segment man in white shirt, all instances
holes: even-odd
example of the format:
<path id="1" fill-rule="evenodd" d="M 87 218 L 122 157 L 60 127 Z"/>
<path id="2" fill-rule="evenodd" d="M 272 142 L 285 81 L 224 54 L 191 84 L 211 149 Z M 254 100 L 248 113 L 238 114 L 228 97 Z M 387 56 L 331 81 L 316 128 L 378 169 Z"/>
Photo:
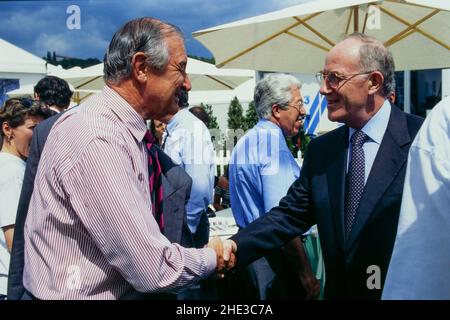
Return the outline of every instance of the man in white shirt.
<path id="1" fill-rule="evenodd" d="M 450 97 L 446 97 L 437 105 L 427 117 L 412 145 L 409 154 L 397 235 L 388 271 L 382 298 L 387 299 L 450 299 L 450 212 L 449 208 L 450 200 Z"/>

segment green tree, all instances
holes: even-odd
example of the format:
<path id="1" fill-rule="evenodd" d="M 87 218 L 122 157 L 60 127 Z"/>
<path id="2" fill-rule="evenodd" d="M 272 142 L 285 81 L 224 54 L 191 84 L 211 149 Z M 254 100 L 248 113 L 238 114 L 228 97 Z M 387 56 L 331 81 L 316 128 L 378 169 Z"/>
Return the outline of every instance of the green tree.
<path id="1" fill-rule="evenodd" d="M 300 135 L 301 140 L 301 144 L 300 151 L 301 149 L 302 158 L 304 158 L 305 152 L 307 148 L 310 141 L 311 141 L 312 137 L 308 135 L 306 135 L 304 130 L 303 127 L 301 133 L 300 131 L 301 137 Z"/>
<path id="2" fill-rule="evenodd" d="M 229 106 L 228 115 L 228 128 L 232 130 L 228 130 L 226 140 L 226 148 L 231 151 L 234 146 L 235 146 L 237 142 L 244 134 L 245 126 L 246 128 L 245 118 L 243 114 L 243 109 L 237 97 L 234 97 Z"/>
<path id="3" fill-rule="evenodd" d="M 208 130 L 209 129 L 219 129 L 219 126 L 217 122 L 217 117 L 213 115 L 212 106 L 208 104 L 204 105 L 206 104 L 201 103 L 200 106 L 201 107 L 205 110 L 208 116 L 209 120 Z"/>
<path id="4" fill-rule="evenodd" d="M 256 112 L 256 109 L 254 101 L 251 101 L 246 112 L 245 117 L 245 127 L 244 129 L 245 131 L 254 127 L 258 121 L 259 119 Z"/>
<path id="5" fill-rule="evenodd" d="M 245 129 L 245 118 L 243 114 L 243 109 L 236 95 L 230 103 L 228 113 L 228 128 L 231 129 L 235 130 L 240 129 Z"/>

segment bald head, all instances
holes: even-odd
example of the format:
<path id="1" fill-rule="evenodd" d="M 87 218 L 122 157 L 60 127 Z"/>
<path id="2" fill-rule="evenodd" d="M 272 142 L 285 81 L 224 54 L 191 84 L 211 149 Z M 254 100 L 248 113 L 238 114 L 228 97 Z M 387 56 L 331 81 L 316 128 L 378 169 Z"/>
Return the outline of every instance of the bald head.
<path id="1" fill-rule="evenodd" d="M 360 33 L 353 33 L 337 44 L 332 49 L 326 58 L 338 56 L 343 60 L 345 60 L 348 67 L 352 69 L 351 72 L 358 72 L 379 71 L 383 76 L 384 82 L 380 92 L 380 95 L 387 98 L 395 89 L 395 64 L 391 53 L 379 40 Z"/>

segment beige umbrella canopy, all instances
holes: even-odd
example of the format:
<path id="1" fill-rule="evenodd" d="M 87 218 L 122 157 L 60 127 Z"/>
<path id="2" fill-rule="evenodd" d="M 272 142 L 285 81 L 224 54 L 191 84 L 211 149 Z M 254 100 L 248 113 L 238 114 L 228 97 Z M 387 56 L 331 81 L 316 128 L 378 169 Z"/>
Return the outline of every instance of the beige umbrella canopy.
<path id="1" fill-rule="evenodd" d="M 235 70 L 217 69 L 214 65 L 194 59 L 188 58 L 187 70 L 192 86 L 192 90 L 228 90 L 233 89 L 248 80 L 254 77 L 254 71 L 248 70 Z M 101 91 L 104 85 L 103 76 L 103 63 L 82 69 L 77 67 L 67 70 L 63 70 L 55 68 L 49 74 L 61 77 L 70 83 L 74 88 L 74 100 L 78 103 L 92 94 Z"/>
<path id="2" fill-rule="evenodd" d="M 397 70 L 411 70 L 450 67 L 450 0 L 387 0 L 383 1 L 369 0 L 317 0 L 270 13 L 195 32 L 192 35 L 203 44 L 213 53 L 218 67 L 235 68 L 244 68 L 257 70 L 308 73 L 314 73 L 322 69 L 326 53 L 346 34 L 359 31 L 381 40 L 393 53 Z"/>
<path id="3" fill-rule="evenodd" d="M 80 103 L 84 99 L 88 97 L 93 94 L 101 91 L 104 85 L 103 76 L 103 63 L 102 63 L 86 68 L 75 67 L 66 70 L 59 67 L 53 67 L 49 70 L 49 74 L 65 79 L 74 89 L 74 94 L 72 98 L 76 103 Z"/>

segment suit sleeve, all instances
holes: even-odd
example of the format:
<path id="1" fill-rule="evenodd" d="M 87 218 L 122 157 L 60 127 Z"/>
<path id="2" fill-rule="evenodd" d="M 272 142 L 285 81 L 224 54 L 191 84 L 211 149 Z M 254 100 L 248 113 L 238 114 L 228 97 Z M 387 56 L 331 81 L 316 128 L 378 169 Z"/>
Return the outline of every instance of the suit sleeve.
<path id="1" fill-rule="evenodd" d="M 302 168 L 300 178 L 295 181 L 289 189 L 286 196 L 280 200 L 279 205 L 270 210 L 267 214 L 257 219 L 247 227 L 241 230 L 235 235 L 231 239 L 235 241 L 237 245 L 237 262 L 238 266 L 244 266 L 261 257 L 267 255 L 271 251 L 282 246 L 295 237 L 300 235 L 309 230 L 310 227 L 315 224 L 315 218 L 310 209 L 310 192 L 311 158 L 313 143 L 311 143 L 308 148 Z"/>

